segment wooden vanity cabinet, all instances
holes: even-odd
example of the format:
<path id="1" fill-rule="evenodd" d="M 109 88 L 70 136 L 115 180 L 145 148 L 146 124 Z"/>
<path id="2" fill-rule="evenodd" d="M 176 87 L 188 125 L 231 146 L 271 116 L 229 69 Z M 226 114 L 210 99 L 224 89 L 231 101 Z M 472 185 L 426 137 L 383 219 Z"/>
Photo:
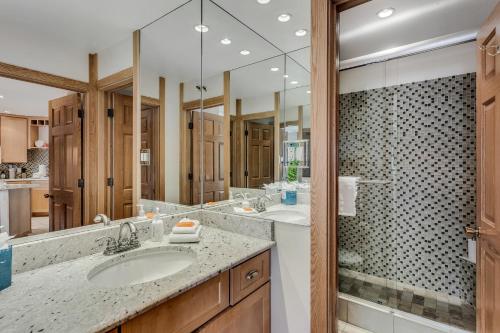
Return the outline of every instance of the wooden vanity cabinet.
<path id="1" fill-rule="evenodd" d="M 32 216 L 38 217 L 43 216 L 49 216 L 49 199 L 44 196 L 49 194 L 49 187 L 48 180 L 37 180 L 30 183 L 40 186 L 31 189 L 31 204 Z"/>
<path id="2" fill-rule="evenodd" d="M 196 331 L 198 333 L 270 333 L 270 283 L 268 282 L 237 304 L 225 311 Z"/>
<path id="3" fill-rule="evenodd" d="M 0 116 L 0 163 L 27 163 L 28 138 L 28 120 L 26 117 L 12 116 L 4 116 Z"/>
<path id="4" fill-rule="evenodd" d="M 124 333 L 188 333 L 192 332 L 205 333 L 270 333 L 270 296 L 269 265 L 270 251 L 266 251 L 247 261 L 227 271 L 221 273 L 217 276 L 142 314 L 122 324 L 118 331 Z M 112 330 L 107 333 L 117 332 Z"/>

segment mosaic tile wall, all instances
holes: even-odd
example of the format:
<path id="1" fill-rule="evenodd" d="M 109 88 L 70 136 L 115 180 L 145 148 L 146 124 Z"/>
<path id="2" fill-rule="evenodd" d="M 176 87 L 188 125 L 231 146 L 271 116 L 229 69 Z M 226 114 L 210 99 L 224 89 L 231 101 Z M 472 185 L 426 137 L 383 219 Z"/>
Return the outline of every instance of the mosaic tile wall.
<path id="1" fill-rule="evenodd" d="M 49 149 L 28 149 L 27 163 L 7 164 L 0 164 L 0 174 L 3 170 L 8 176 L 8 171 L 9 165 L 14 165 L 15 167 L 26 168 L 27 174 L 27 178 L 31 177 L 34 172 L 38 172 L 39 165 L 42 164 L 49 166 Z M 47 173 L 49 171 L 47 167 Z"/>
<path id="2" fill-rule="evenodd" d="M 340 243 L 343 250 L 357 253 L 364 259 L 350 269 L 458 297 L 467 303 L 474 304 L 475 267 L 459 257 L 467 255 L 467 242 L 463 234 L 463 227 L 475 224 L 475 73 L 426 81 L 340 95 L 340 174 L 360 176 L 363 180 L 382 180 L 388 182 L 380 184 L 360 184 L 357 205 L 357 217 L 340 217 Z"/>

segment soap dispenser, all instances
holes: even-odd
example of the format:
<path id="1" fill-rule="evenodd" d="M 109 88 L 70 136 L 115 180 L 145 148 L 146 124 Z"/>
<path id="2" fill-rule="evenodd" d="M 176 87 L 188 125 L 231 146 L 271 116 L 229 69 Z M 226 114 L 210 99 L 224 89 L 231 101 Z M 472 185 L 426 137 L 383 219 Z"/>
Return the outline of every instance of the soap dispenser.
<path id="1" fill-rule="evenodd" d="M 154 210 L 155 214 L 152 223 L 152 236 L 151 240 L 154 242 L 160 242 L 163 240 L 164 232 L 164 225 L 163 221 L 160 216 L 159 209 L 157 206 Z"/>

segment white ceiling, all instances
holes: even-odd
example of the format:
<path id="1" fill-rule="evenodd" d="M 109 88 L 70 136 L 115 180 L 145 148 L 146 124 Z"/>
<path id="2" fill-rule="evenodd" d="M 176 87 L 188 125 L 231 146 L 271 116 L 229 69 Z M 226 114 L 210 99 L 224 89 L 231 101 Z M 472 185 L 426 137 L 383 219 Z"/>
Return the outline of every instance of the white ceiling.
<path id="1" fill-rule="evenodd" d="M 463 31 L 477 30 L 499 0 L 374 0 L 344 12 L 340 15 L 340 48 L 341 60 L 354 58 L 384 50 L 435 38 Z M 377 13 L 382 9 L 391 7 L 396 10 L 394 15 L 386 19 L 379 19 Z"/>
<path id="2" fill-rule="evenodd" d="M 48 101 L 57 98 L 65 96 L 67 91 L 55 88 L 0 77 L 0 95 L 4 96 L 0 100 L 0 115 L 8 111 L 12 114 L 32 116 L 48 116 Z"/>

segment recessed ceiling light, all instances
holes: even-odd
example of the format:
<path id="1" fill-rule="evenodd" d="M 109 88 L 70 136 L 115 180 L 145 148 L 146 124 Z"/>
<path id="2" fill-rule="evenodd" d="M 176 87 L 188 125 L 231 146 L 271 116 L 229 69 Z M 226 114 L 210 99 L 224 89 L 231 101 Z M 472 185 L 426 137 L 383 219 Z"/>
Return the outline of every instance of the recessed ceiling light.
<path id="1" fill-rule="evenodd" d="M 250 54 L 250 51 L 248 50 L 242 50 L 241 49 L 240 54 L 245 56 Z"/>
<path id="2" fill-rule="evenodd" d="M 260 4 L 269 4 L 271 0 L 258 0 L 256 1 Z"/>
<path id="3" fill-rule="evenodd" d="M 395 11 L 395 9 L 393 8 L 387 8 L 380 10 L 377 14 L 377 16 L 380 18 L 387 18 L 391 16 Z"/>
<path id="4" fill-rule="evenodd" d="M 269 71 L 275 72 L 279 71 L 279 68 L 277 67 L 273 67 L 269 69 L 271 70 Z"/>
<path id="5" fill-rule="evenodd" d="M 0 99 L 3 99 L 5 97 L 2 95 L 0 95 Z"/>
<path id="6" fill-rule="evenodd" d="M 198 32 L 204 33 L 209 31 L 209 27 L 205 25 L 199 24 L 201 25 L 197 25 L 193 28 Z"/>
<path id="7" fill-rule="evenodd" d="M 287 22 L 291 19 L 291 15 L 289 14 L 284 13 L 284 14 L 279 15 L 277 19 L 279 20 L 277 21 L 283 22 Z"/>
<path id="8" fill-rule="evenodd" d="M 11 112 L 8 110 L 4 110 L 5 115 L 6 114 L 10 114 Z"/>
<path id="9" fill-rule="evenodd" d="M 288 74 L 284 74 L 283 76 L 284 78 L 288 78 L 290 76 Z"/>
<path id="10" fill-rule="evenodd" d="M 225 38 L 221 40 L 220 43 L 224 45 L 228 45 L 231 44 L 231 40 L 227 38 Z"/>
<path id="11" fill-rule="evenodd" d="M 304 29 L 300 29 L 296 31 L 295 34 L 296 36 L 301 37 L 306 36 L 308 32 L 306 32 L 308 31 Z"/>
<path id="12" fill-rule="evenodd" d="M 290 84 L 295 85 L 299 84 L 298 83 L 298 81 L 291 81 Z"/>
<path id="13" fill-rule="evenodd" d="M 306 92 L 307 94 L 311 94 L 311 90 L 307 90 Z"/>

